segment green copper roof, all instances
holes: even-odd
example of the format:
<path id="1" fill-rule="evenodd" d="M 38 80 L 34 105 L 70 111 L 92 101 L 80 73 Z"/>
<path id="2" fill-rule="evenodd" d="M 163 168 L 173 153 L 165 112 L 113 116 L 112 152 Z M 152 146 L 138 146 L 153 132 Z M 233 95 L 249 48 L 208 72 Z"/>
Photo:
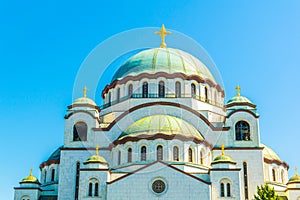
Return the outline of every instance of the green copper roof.
<path id="1" fill-rule="evenodd" d="M 248 103 L 253 104 L 249 99 L 243 96 L 236 96 L 232 98 L 227 102 L 227 106 L 228 104 L 237 103 Z"/>
<path id="2" fill-rule="evenodd" d="M 96 155 L 91 155 L 93 156 L 89 157 L 85 163 L 85 164 L 92 163 L 107 163 L 107 161 L 102 156 Z"/>
<path id="3" fill-rule="evenodd" d="M 160 72 L 165 72 L 171 74 L 179 72 L 188 75 L 197 75 L 204 79 L 209 79 L 214 82 L 216 81 L 209 70 L 203 63 L 193 56 L 183 51 L 177 49 L 169 48 L 155 48 L 142 51 L 133 56 L 124 63 L 115 74 L 112 80 L 113 81 L 117 79 L 122 79 L 122 78 L 130 75 L 135 76 L 144 73 L 154 74 Z"/>
<path id="4" fill-rule="evenodd" d="M 80 105 L 81 104 L 87 104 L 91 105 L 96 106 L 96 103 L 91 99 L 86 97 L 82 97 L 80 98 L 74 99 L 76 100 L 72 103 L 73 105 L 75 104 L 79 105 L 78 104 Z"/>
<path id="5" fill-rule="evenodd" d="M 229 156 L 225 155 L 219 155 L 221 156 L 217 156 L 213 161 L 212 164 L 217 164 L 215 163 L 223 162 L 235 164 L 234 160 Z"/>
<path id="6" fill-rule="evenodd" d="M 295 175 L 289 179 L 289 183 L 291 183 L 295 182 L 300 183 L 300 177 L 297 172 L 296 175 Z"/>
<path id="7" fill-rule="evenodd" d="M 165 115 L 152 115 L 154 116 L 149 116 L 141 119 L 135 122 L 128 127 L 119 137 L 119 139 L 123 138 L 127 136 L 137 137 L 145 134 L 145 135 L 149 136 L 157 134 L 174 135 L 174 136 L 178 135 L 182 135 L 182 136 L 195 138 L 199 140 L 203 140 L 203 138 L 199 132 L 192 125 L 185 121 L 179 118 L 173 116 Z"/>

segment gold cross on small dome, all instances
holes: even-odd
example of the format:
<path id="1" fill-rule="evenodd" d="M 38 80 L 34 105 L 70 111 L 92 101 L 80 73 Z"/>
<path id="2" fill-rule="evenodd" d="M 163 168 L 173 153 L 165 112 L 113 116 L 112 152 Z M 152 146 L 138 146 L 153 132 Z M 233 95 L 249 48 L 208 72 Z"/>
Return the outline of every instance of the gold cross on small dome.
<path id="1" fill-rule="evenodd" d="M 298 168 L 296 166 L 295 169 L 296 176 L 298 176 Z"/>
<path id="2" fill-rule="evenodd" d="M 83 89 L 84 94 L 84 98 L 88 97 L 87 96 L 86 94 L 87 94 L 88 89 L 89 88 L 85 87 Z"/>
<path id="3" fill-rule="evenodd" d="M 96 146 L 96 155 L 99 155 L 98 151 L 99 149 L 98 143 Z"/>
<path id="4" fill-rule="evenodd" d="M 237 85 L 235 89 L 236 89 L 237 95 L 238 96 L 240 96 L 241 89 L 239 85 Z"/>
<path id="5" fill-rule="evenodd" d="M 155 32 L 155 34 L 157 34 L 161 36 L 161 42 L 160 47 L 162 48 L 166 48 L 166 46 L 165 39 L 166 35 L 171 34 L 171 32 L 166 30 L 164 24 L 162 24 L 162 26 L 160 30 L 160 31 Z"/>
<path id="6" fill-rule="evenodd" d="M 222 155 L 225 155 L 224 148 L 225 150 L 225 145 L 223 143 L 221 147 L 222 151 Z"/>

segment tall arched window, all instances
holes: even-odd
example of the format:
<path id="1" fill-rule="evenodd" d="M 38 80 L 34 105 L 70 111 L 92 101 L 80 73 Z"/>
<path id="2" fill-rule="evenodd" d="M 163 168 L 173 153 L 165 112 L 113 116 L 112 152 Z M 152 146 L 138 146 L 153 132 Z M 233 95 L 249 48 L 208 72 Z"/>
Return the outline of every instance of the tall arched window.
<path id="1" fill-rule="evenodd" d="M 148 96 L 148 83 L 146 82 L 143 83 L 142 92 L 142 96 L 143 98 L 147 98 Z"/>
<path id="2" fill-rule="evenodd" d="M 207 87 L 204 87 L 204 101 L 207 102 L 208 102 L 208 91 Z"/>
<path id="3" fill-rule="evenodd" d="M 158 147 L 157 145 L 157 160 L 163 160 L 163 148 L 160 144 Z"/>
<path id="4" fill-rule="evenodd" d="M 26 195 L 22 197 L 21 200 L 30 200 L 30 197 Z"/>
<path id="5" fill-rule="evenodd" d="M 52 169 L 51 172 L 51 181 L 53 182 L 55 179 L 55 169 Z"/>
<path id="6" fill-rule="evenodd" d="M 131 97 L 133 93 L 133 85 L 131 84 L 129 84 L 128 89 L 128 97 Z"/>
<path id="7" fill-rule="evenodd" d="M 188 162 L 193 162 L 193 152 L 192 148 L 189 148 L 188 153 Z"/>
<path id="8" fill-rule="evenodd" d="M 121 163 L 121 151 L 118 151 L 118 165 L 122 164 Z"/>
<path id="9" fill-rule="evenodd" d="M 159 98 L 164 98 L 165 96 L 165 86 L 163 81 L 159 81 L 158 92 Z"/>
<path id="10" fill-rule="evenodd" d="M 245 200 L 248 200 L 249 199 L 248 190 L 248 178 L 247 167 L 247 163 L 245 162 L 243 162 L 243 171 L 244 175 L 243 173 L 244 177 L 244 182 L 245 196 Z"/>
<path id="11" fill-rule="evenodd" d="M 112 96 L 111 98 L 111 92 L 109 92 L 108 95 L 108 104 L 111 104 L 111 100 Z"/>
<path id="12" fill-rule="evenodd" d="M 146 155 L 147 151 L 146 153 L 146 148 L 147 147 L 143 146 L 141 148 L 141 161 L 146 161 Z"/>
<path id="13" fill-rule="evenodd" d="M 250 127 L 248 123 L 244 121 L 240 121 L 236 123 L 235 128 L 236 136 L 236 140 L 243 140 L 247 141 L 250 140 Z"/>
<path id="14" fill-rule="evenodd" d="M 132 149 L 130 147 L 128 150 L 128 163 L 132 162 Z"/>
<path id="15" fill-rule="evenodd" d="M 82 122 L 77 122 L 73 127 L 73 141 L 86 141 L 87 139 L 87 127 L 86 123 Z"/>
<path id="16" fill-rule="evenodd" d="M 44 170 L 44 183 L 48 182 L 47 181 L 47 172 L 48 171 Z"/>
<path id="17" fill-rule="evenodd" d="M 79 189 L 79 185 L 80 171 L 80 164 L 79 160 L 76 164 L 76 174 L 75 189 L 75 200 L 78 200 Z"/>
<path id="18" fill-rule="evenodd" d="M 195 97 L 196 95 L 196 87 L 194 83 L 192 83 L 191 86 L 191 93 L 192 97 Z"/>
<path id="19" fill-rule="evenodd" d="M 120 88 L 118 88 L 117 91 L 117 98 L 116 99 L 117 103 L 120 102 Z"/>
<path id="20" fill-rule="evenodd" d="M 284 170 L 282 168 L 281 173 L 281 178 L 283 185 L 285 183 Z"/>
<path id="21" fill-rule="evenodd" d="M 203 161 L 203 151 L 201 149 L 200 154 L 200 164 L 201 164 L 205 163 Z"/>
<path id="22" fill-rule="evenodd" d="M 273 181 L 276 181 L 276 172 L 274 168 L 272 170 L 272 177 Z"/>
<path id="23" fill-rule="evenodd" d="M 94 192 L 94 196 L 99 196 L 99 185 L 97 181 L 95 184 Z"/>
<path id="24" fill-rule="evenodd" d="M 88 191 L 88 196 L 90 196 L 90 198 L 93 194 L 92 195 L 93 185 L 90 181 Z"/>
<path id="25" fill-rule="evenodd" d="M 230 197 L 231 195 L 231 187 L 230 183 L 225 184 L 227 185 L 227 189 L 226 187 L 227 191 L 227 197 Z"/>
<path id="26" fill-rule="evenodd" d="M 179 161 L 179 148 L 176 146 L 174 146 L 173 149 L 173 160 L 175 161 Z"/>
<path id="27" fill-rule="evenodd" d="M 220 196 L 223 197 L 225 196 L 225 192 L 224 183 L 221 183 L 220 186 Z"/>
<path id="28" fill-rule="evenodd" d="M 215 94 L 214 101 L 215 99 L 215 104 L 216 104 L 218 99 L 217 92 L 216 90 L 214 94 Z"/>
<path id="29" fill-rule="evenodd" d="M 175 84 L 175 96 L 176 98 L 180 98 L 181 96 L 181 84 L 178 80 Z"/>

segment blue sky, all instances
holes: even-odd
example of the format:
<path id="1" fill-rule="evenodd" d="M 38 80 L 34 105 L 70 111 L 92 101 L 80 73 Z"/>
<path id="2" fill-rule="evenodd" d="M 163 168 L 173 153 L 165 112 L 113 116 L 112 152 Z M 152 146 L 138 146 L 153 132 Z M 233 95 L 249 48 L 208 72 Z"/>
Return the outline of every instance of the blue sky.
<path id="1" fill-rule="evenodd" d="M 169 28 L 184 33 L 199 42 L 209 53 L 217 65 L 223 79 L 227 100 L 235 94 L 235 85 L 240 84 L 242 88 L 242 93 L 257 104 L 260 115 L 261 141 L 275 149 L 281 158 L 290 164 L 290 175 L 294 174 L 293 167 L 300 166 L 299 147 L 299 131 L 297 127 L 299 120 L 300 81 L 299 77 L 300 51 L 300 1 L 203 1 L 193 0 L 169 1 L 165 0 L 139 1 L 46 1 L 0 1 L 0 56 L 1 60 L 0 85 L 0 102 L 1 142 L 0 199 L 12 199 L 14 186 L 29 173 L 29 168 L 34 167 L 33 173 L 39 177 L 38 165 L 63 143 L 64 114 L 67 106 L 72 103 L 72 91 L 75 78 L 80 65 L 92 49 L 109 37 L 120 32 L 134 28 L 149 27 L 159 27 L 163 23 Z"/>

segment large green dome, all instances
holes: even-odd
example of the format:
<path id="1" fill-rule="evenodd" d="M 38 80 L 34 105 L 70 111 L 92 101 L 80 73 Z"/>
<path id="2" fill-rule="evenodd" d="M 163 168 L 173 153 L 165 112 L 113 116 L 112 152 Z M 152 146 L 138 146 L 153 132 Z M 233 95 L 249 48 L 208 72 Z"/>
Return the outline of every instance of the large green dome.
<path id="1" fill-rule="evenodd" d="M 145 73 L 154 74 L 160 72 L 164 72 L 170 74 L 178 73 L 182 73 L 186 75 L 194 75 L 198 76 L 203 79 L 208 79 L 215 83 L 216 82 L 213 76 L 207 67 L 200 61 L 196 58 L 190 54 L 185 52 L 178 49 L 168 48 L 155 48 L 142 51 L 133 56 L 124 63 L 115 74 L 112 81 L 116 80 L 121 79 L 127 76 L 136 76 L 140 74 Z"/>
<path id="2" fill-rule="evenodd" d="M 183 136 L 186 138 L 190 138 L 194 139 L 203 140 L 203 138 L 201 134 L 197 131 L 197 129 L 187 122 L 179 118 L 173 116 L 165 115 L 153 115 L 141 119 L 135 122 L 128 127 L 119 137 L 119 139 L 122 139 L 128 136 L 135 137 L 143 138 L 146 137 L 150 137 L 157 134 L 162 134 L 176 137 L 177 136 Z"/>

